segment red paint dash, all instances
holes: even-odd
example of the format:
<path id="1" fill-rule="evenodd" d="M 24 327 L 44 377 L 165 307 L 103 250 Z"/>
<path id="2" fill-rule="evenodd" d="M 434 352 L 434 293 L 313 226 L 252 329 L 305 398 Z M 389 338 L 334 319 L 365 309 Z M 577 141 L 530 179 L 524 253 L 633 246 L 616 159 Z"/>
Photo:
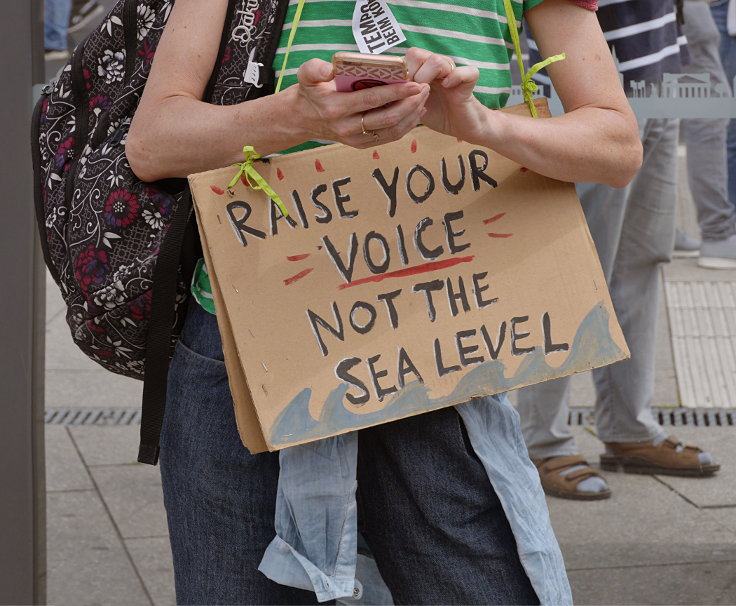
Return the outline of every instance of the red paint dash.
<path id="1" fill-rule="evenodd" d="M 372 156 L 374 160 L 379 160 L 380 158 L 380 156 L 377 150 L 374 150 Z"/>
<path id="2" fill-rule="evenodd" d="M 242 184 L 246 187 L 250 187 L 250 185 L 247 179 L 245 174 L 242 174 L 240 178 Z"/>
<path id="3" fill-rule="evenodd" d="M 315 162 L 315 167 L 318 172 L 324 172 L 325 170 L 319 159 L 316 159 Z"/>
<path id="4" fill-rule="evenodd" d="M 222 195 L 226 192 L 224 190 L 214 185 L 211 185 L 210 187 L 212 191 L 218 195 Z"/>
<path id="5" fill-rule="evenodd" d="M 279 168 L 277 168 L 277 177 L 279 180 L 283 180 L 284 179 L 284 175 L 282 170 Z"/>
<path id="6" fill-rule="evenodd" d="M 503 217 L 507 213 L 503 212 L 502 212 L 490 218 L 482 220 L 484 224 L 488 224 L 496 221 Z"/>
<path id="7" fill-rule="evenodd" d="M 521 167 L 520 170 L 520 172 L 527 172 L 529 169 L 525 167 Z"/>
<path id="8" fill-rule="evenodd" d="M 314 270 L 314 268 L 308 268 L 288 278 L 283 280 L 285 286 L 287 286 L 292 284 L 303 278 Z"/>
<path id="9" fill-rule="evenodd" d="M 371 276 L 348 283 L 339 285 L 339 289 L 343 289 L 371 282 L 379 282 L 389 278 L 405 277 L 447 268 L 452 267 L 461 263 L 469 262 L 474 259 L 474 255 L 464 257 L 457 257 L 439 261 L 435 261 L 411 267 L 404 268 L 393 272 Z"/>
<path id="10" fill-rule="evenodd" d="M 300 254 L 296 255 L 288 256 L 285 258 L 289 261 L 299 261 L 307 258 L 310 256 L 310 252 L 305 254 Z"/>
<path id="11" fill-rule="evenodd" d="M 414 138 L 411 143 L 411 153 L 415 153 L 417 150 L 417 142 Z"/>
<path id="12" fill-rule="evenodd" d="M 487 235 L 492 238 L 507 238 L 513 236 L 513 233 L 488 233 Z"/>

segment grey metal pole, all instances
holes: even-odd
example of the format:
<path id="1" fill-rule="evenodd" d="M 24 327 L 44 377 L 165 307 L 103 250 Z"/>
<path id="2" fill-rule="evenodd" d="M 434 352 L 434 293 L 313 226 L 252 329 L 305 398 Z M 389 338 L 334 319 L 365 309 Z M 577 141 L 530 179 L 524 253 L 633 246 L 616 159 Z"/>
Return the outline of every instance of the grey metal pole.
<path id="1" fill-rule="evenodd" d="M 33 204 L 33 190 L 29 135 L 33 96 L 32 85 L 43 80 L 43 65 L 40 24 L 42 0 L 7 0 L 3 4 L 3 17 L 0 21 L 0 81 L 5 83 L 0 103 L 0 128 L 3 143 L 0 147 L 0 183 L 2 187 L 2 219 L 0 223 L 0 343 L 2 362 L 0 366 L 0 518 L 0 604 L 41 604 L 45 602 L 45 491 L 43 403 L 45 304 L 45 276 L 36 234 Z"/>

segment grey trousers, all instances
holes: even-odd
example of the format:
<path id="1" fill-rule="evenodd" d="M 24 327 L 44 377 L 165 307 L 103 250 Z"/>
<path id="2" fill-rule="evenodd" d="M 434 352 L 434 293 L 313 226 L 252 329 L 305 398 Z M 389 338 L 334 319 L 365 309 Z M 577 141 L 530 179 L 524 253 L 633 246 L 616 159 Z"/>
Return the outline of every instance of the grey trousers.
<path id="1" fill-rule="evenodd" d="M 729 200 L 726 143 L 729 120 L 724 118 L 707 119 L 685 119 L 680 122 L 687 151 L 688 182 L 695 205 L 702 239 L 711 241 L 724 239 L 736 232 L 736 210 Z M 685 20 L 683 31 L 687 38 L 691 61 L 682 71 L 689 74 L 704 74 L 710 76 L 712 95 L 719 95 L 731 90 L 719 56 L 719 32 L 710 11 L 708 2 L 689 0 L 683 3 Z"/>
<path id="2" fill-rule="evenodd" d="M 598 435 L 603 442 L 631 442 L 651 439 L 662 431 L 652 416 L 651 407 L 654 385 L 655 340 L 659 290 L 659 264 L 669 260 L 674 243 L 678 121 L 668 119 L 651 119 L 639 124 L 645 153 L 643 167 L 629 186 L 619 189 L 599 184 L 578 185 L 578 192 L 609 286 L 615 310 L 631 352 L 631 359 L 592 371 L 596 389 L 595 416 Z M 569 376 L 519 390 L 517 404 L 525 440 L 531 457 L 538 458 L 576 454 L 577 448 L 568 423 Z"/>

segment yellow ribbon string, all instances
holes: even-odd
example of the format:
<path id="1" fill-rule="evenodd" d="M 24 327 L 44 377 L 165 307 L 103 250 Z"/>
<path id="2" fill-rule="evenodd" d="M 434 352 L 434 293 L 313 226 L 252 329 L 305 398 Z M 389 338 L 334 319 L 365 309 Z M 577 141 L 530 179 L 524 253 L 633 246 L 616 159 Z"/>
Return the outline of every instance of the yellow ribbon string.
<path id="1" fill-rule="evenodd" d="M 535 64 L 527 71 L 525 71 L 522 57 L 519 37 L 516 25 L 516 18 L 511 4 L 511 0 L 504 0 L 508 26 L 513 42 L 521 77 L 521 86 L 524 100 L 529 106 L 532 117 L 537 118 L 538 116 L 533 101 L 533 95 L 538 89 L 536 83 L 532 81 L 532 77 L 541 69 L 554 62 L 562 60 L 566 57 L 565 53 L 555 55 Z"/>
<path id="2" fill-rule="evenodd" d="M 281 88 L 282 80 L 286 70 L 286 67 L 290 51 L 301 16 L 305 0 L 299 0 L 292 25 L 282 65 L 277 83 L 275 89 L 275 93 L 279 92 Z"/>
<path id="3" fill-rule="evenodd" d="M 252 189 L 264 191 L 277 205 L 283 217 L 287 217 L 289 213 L 278 195 L 258 172 L 253 166 L 253 161 L 262 157 L 255 150 L 253 146 L 245 146 L 242 151 L 246 157 L 245 162 L 233 164 L 239 168 L 237 173 L 228 185 L 228 189 L 232 188 L 243 175 Z M 289 37 L 278 80 L 275 89 L 274 94 L 280 91 L 283 77 L 285 73 L 290 50 L 292 45 L 301 16 L 305 0 L 299 0 L 296 10 Z"/>
<path id="4" fill-rule="evenodd" d="M 529 104 L 531 113 L 534 118 L 538 117 L 533 101 L 533 94 L 538 90 L 538 86 L 531 78 L 541 69 L 554 62 L 566 59 L 566 55 L 563 51 L 563 53 L 555 55 L 533 65 L 522 78 L 522 90 L 525 102 Z"/>
<path id="5" fill-rule="evenodd" d="M 243 162 L 233 164 L 239 168 L 238 172 L 228 185 L 228 189 L 232 188 L 243 175 L 249 186 L 254 190 L 261 190 L 265 192 L 278 207 L 283 217 L 288 217 L 288 212 L 279 196 L 253 166 L 253 162 L 261 157 L 252 146 L 245 146 L 242 151 L 247 159 Z"/>

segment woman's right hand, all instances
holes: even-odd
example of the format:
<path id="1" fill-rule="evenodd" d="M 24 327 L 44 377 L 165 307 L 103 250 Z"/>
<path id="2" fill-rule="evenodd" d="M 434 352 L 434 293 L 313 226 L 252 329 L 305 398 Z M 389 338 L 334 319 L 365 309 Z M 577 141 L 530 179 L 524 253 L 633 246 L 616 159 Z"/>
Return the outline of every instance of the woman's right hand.
<path id="1" fill-rule="evenodd" d="M 296 118 L 309 139 L 336 141 L 357 148 L 366 148 L 400 139 L 421 121 L 430 89 L 429 85 L 412 82 L 380 86 L 352 92 L 337 92 L 333 81 L 332 64 L 318 59 L 312 59 L 301 65 L 297 74 L 299 83 L 289 88 L 296 89 Z"/>

